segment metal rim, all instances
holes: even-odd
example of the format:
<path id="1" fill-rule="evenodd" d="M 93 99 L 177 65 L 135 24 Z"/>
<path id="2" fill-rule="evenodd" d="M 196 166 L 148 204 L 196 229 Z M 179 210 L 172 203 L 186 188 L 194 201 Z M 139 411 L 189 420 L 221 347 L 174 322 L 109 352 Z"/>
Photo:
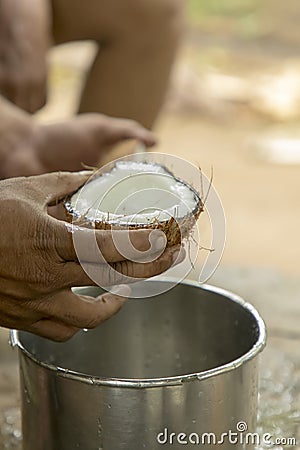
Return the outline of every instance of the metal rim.
<path id="1" fill-rule="evenodd" d="M 10 330 L 11 346 L 16 347 L 30 359 L 38 365 L 49 370 L 56 372 L 58 376 L 87 384 L 117 387 L 138 388 L 144 388 L 179 385 L 196 380 L 202 381 L 208 378 L 226 373 L 236 369 L 250 361 L 264 349 L 267 335 L 265 323 L 256 309 L 249 303 L 245 301 L 239 296 L 221 288 L 205 284 L 200 286 L 196 281 L 186 280 L 180 284 L 182 284 L 199 288 L 200 289 L 218 294 L 233 302 L 238 304 L 249 312 L 256 321 L 258 329 L 258 339 L 250 350 L 240 357 L 224 365 L 208 370 L 185 375 L 181 375 L 159 378 L 128 379 L 130 378 L 106 378 L 89 375 L 48 364 L 34 357 L 23 345 L 20 341 L 17 330 Z M 158 281 L 165 282 L 175 282 L 176 280 L 172 278 L 165 278 Z"/>

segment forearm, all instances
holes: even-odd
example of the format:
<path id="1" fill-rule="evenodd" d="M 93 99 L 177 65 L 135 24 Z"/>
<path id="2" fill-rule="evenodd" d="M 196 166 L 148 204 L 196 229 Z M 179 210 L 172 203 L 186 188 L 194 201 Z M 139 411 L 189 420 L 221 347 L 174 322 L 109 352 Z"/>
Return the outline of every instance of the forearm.
<path id="1" fill-rule="evenodd" d="M 14 64 L 19 64 L 21 70 L 23 65 L 27 62 L 22 59 L 30 47 L 30 56 L 32 51 L 39 54 L 40 52 L 45 55 L 52 42 L 52 9 L 50 0 L 0 0 L 0 54 L 7 56 L 0 64 L 3 65 L 8 64 L 9 57 L 9 53 L 15 53 L 14 58 Z M 24 44 L 24 39 L 26 42 L 26 47 Z M 32 62 L 30 57 L 30 63 Z"/>
<path id="2" fill-rule="evenodd" d="M 26 24 L 32 24 L 36 29 L 31 32 L 35 33 L 40 39 L 35 43 L 43 48 L 46 53 L 48 49 L 52 44 L 52 6 L 50 0 L 13 0 L 16 2 L 24 21 L 25 18 Z M 11 2 L 12 0 L 5 0 Z"/>
<path id="3" fill-rule="evenodd" d="M 7 98 L 18 106 L 27 111 L 34 113 L 44 105 L 46 100 L 48 67 L 47 66 L 47 53 L 52 41 L 52 17 L 50 0 L 0 0 L 0 94 Z"/>
<path id="4" fill-rule="evenodd" d="M 14 105 L 0 95 L 0 179 L 1 179 L 11 176 L 7 171 L 7 164 L 9 159 L 12 158 L 14 151 L 18 148 L 21 142 L 27 143 L 31 135 L 34 121 L 30 115 Z"/>
<path id="5" fill-rule="evenodd" d="M 37 18 L 40 20 L 35 25 L 39 27 L 47 28 L 50 32 L 52 24 L 52 9 L 50 0 L 0 0 L 0 23 L 7 28 L 9 28 L 10 24 L 18 22 L 20 20 L 23 22 L 33 18 Z"/>

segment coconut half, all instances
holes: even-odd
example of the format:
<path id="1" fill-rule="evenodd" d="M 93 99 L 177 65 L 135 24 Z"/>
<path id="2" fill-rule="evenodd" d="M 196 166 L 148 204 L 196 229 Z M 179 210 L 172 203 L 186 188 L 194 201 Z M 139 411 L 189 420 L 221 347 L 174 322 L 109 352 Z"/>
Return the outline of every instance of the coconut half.
<path id="1" fill-rule="evenodd" d="M 65 201 L 65 207 L 67 212 L 68 220 L 79 225 L 99 229 L 136 229 L 149 228 L 162 230 L 165 234 L 169 246 L 180 244 L 183 238 L 189 235 L 203 209 L 203 205 L 199 193 L 191 186 L 184 181 L 175 177 L 171 172 L 161 165 L 152 163 L 129 161 L 118 161 L 111 170 L 94 177 L 86 184 Z"/>

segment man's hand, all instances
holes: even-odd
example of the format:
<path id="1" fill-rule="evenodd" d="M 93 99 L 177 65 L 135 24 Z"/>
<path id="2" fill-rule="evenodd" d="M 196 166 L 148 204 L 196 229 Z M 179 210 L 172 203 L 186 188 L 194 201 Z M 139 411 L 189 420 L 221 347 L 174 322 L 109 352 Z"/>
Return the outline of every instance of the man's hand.
<path id="1" fill-rule="evenodd" d="M 57 341 L 62 341 L 72 337 L 80 328 L 93 328 L 116 313 L 130 294 L 130 289 L 123 283 L 114 294 L 107 293 L 95 299 L 90 297 L 75 295 L 71 290 L 71 286 L 84 286 L 93 284 L 78 262 L 74 248 L 72 236 L 66 223 L 55 219 L 47 214 L 47 206 L 55 203 L 84 184 L 88 177 L 85 173 L 55 173 L 35 177 L 12 179 L 0 182 L 0 206 L 1 210 L 0 227 L 0 325 L 5 327 L 26 330 Z M 149 263 L 141 263 L 125 260 L 116 248 L 110 231 L 95 231 L 97 243 L 106 263 L 97 263 L 103 286 L 115 285 L 129 281 L 126 277 L 141 278 L 148 278 L 162 273 L 172 265 L 181 262 L 183 255 L 178 256 L 178 248 L 164 250 L 164 239 L 159 239 L 161 231 L 157 237 L 153 262 Z M 147 251 L 149 247 L 149 230 L 130 231 L 130 238 L 133 245 L 138 251 Z M 83 240 L 92 230 L 82 229 Z M 88 261 L 90 252 L 86 249 L 87 262 L 95 265 L 95 261 Z"/>
<path id="2" fill-rule="evenodd" d="M 153 134 L 135 121 L 124 119 L 118 119 L 95 113 L 78 115 L 70 120 L 49 125 L 39 126 L 35 133 L 35 157 L 40 162 L 42 172 L 48 172 L 60 170 L 68 170 L 72 171 L 81 170 L 84 164 L 88 166 L 97 166 L 109 150 L 113 146 L 127 139 L 135 139 L 143 143 L 147 147 L 154 145 L 156 141 Z"/>
<path id="3" fill-rule="evenodd" d="M 97 166 L 101 160 L 113 145 L 128 139 L 135 139 L 143 143 L 148 147 L 154 145 L 155 141 L 153 134 L 134 121 L 123 119 L 117 119 L 98 114 L 84 114 L 63 122 L 46 125 L 37 124 L 27 115 L 15 110 L 15 119 L 11 107 L 10 110 L 11 116 L 9 122 L 2 131 L 0 126 L 0 178 L 36 175 L 60 170 L 69 171 L 81 170 L 85 166 Z"/>
<path id="4" fill-rule="evenodd" d="M 45 104 L 47 88 L 47 64 L 46 60 L 47 52 L 51 42 L 51 18 L 49 0 L 1 0 L 0 5 L 0 94 L 1 94 L 19 107 L 31 113 L 35 112 Z"/>

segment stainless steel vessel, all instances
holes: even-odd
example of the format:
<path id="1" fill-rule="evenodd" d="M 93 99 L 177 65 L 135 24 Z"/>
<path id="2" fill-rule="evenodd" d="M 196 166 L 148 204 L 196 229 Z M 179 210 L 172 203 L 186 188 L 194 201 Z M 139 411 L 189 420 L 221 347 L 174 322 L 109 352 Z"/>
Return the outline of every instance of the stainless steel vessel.
<path id="1" fill-rule="evenodd" d="M 223 449 L 254 449 L 255 438 L 251 434 L 256 428 L 257 402 L 258 355 L 265 345 L 266 333 L 264 323 L 255 309 L 238 297 L 221 289 L 185 282 L 158 296 L 148 299 L 129 300 L 120 313 L 93 331 L 79 333 L 67 343 L 58 344 L 25 332 L 12 332 L 12 341 L 19 349 L 22 400 L 23 450 L 134 450 L 179 449 L 208 448 L 219 446 Z M 99 294 L 98 288 L 80 288 L 78 292 L 93 295 Z M 155 283 L 170 283 L 166 281 L 148 281 L 147 286 L 150 293 Z"/>

